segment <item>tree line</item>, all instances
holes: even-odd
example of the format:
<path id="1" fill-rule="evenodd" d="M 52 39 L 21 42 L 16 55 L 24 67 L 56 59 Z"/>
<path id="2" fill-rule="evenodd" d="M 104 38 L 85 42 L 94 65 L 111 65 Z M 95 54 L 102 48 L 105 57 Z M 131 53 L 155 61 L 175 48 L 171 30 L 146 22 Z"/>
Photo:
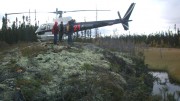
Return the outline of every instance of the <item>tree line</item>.
<path id="1" fill-rule="evenodd" d="M 154 35 L 152 34 L 148 35 L 148 36 L 145 42 L 147 42 L 145 43 L 153 47 L 167 47 L 180 48 L 180 30 L 178 29 L 177 33 L 173 33 L 172 31 L 164 32 L 155 33 Z"/>
<path id="2" fill-rule="evenodd" d="M 130 35 L 123 35 L 125 34 L 118 36 L 110 36 L 102 37 L 98 38 L 99 43 L 101 44 L 105 44 L 105 43 L 109 44 L 110 43 L 115 43 L 113 44 L 117 47 L 119 45 L 123 45 L 127 46 L 127 44 L 138 45 L 142 44 L 150 47 L 163 47 L 176 48 L 180 48 L 180 31 L 178 28 L 177 33 L 173 33 L 172 31 L 164 31 L 160 32 L 152 33 L 148 35 L 136 35 L 138 34 Z"/>
<path id="3" fill-rule="evenodd" d="M 2 20 L 3 24 L 2 23 L 2 27 L 0 31 L 0 41 L 1 41 L 5 42 L 9 44 L 13 44 L 19 42 L 19 41 L 28 42 L 32 42 L 37 40 L 37 39 L 35 32 L 36 28 L 37 30 L 37 26 L 35 25 L 36 26 L 32 25 L 28 24 L 29 25 L 25 24 L 24 17 L 23 18 L 23 22 L 21 25 L 20 23 L 18 27 L 17 24 L 18 23 L 14 21 L 11 27 L 9 27 L 7 26 L 7 22 L 5 18 L 3 16 Z"/>

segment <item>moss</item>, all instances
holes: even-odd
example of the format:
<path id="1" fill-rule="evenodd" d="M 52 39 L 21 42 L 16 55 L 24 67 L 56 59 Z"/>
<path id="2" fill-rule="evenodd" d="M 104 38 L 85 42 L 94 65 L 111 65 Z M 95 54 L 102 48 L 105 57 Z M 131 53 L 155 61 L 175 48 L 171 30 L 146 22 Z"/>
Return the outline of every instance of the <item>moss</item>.
<path id="1" fill-rule="evenodd" d="M 0 96 L 0 101 L 13 101 L 12 97 L 14 93 L 14 91 L 10 90 L 12 91 L 4 91 L 1 97 L 1 94 Z"/>
<path id="2" fill-rule="evenodd" d="M 0 55 L 0 60 L 1 62 L 4 58 L 4 57 L 1 53 Z"/>
<path id="3" fill-rule="evenodd" d="M 12 66 L 10 69 L 10 71 L 13 72 L 21 73 L 26 71 L 26 68 L 16 65 Z"/>
<path id="4" fill-rule="evenodd" d="M 6 70 L 7 69 L 12 73 L 17 72 L 18 73 L 23 72 L 27 69 L 17 64 L 17 60 L 13 59 L 11 59 L 9 63 L 5 66 L 7 66 Z"/>
<path id="5" fill-rule="evenodd" d="M 34 79 L 38 81 L 40 81 L 41 84 L 46 84 L 52 80 L 52 75 L 46 71 L 42 72 L 40 72 L 35 74 Z"/>
<path id="6" fill-rule="evenodd" d="M 29 59 L 28 57 L 21 57 L 17 62 L 16 64 L 22 67 L 28 67 L 28 63 Z"/>
<path id="7" fill-rule="evenodd" d="M 121 67 L 117 64 L 110 64 L 110 70 L 114 72 L 120 72 L 121 71 Z"/>
<path id="8" fill-rule="evenodd" d="M 115 101 L 120 100 L 123 95 L 124 89 L 123 91 L 123 86 L 120 84 L 114 82 L 120 82 L 122 81 L 118 78 L 114 78 L 114 76 L 110 74 L 111 75 L 105 74 L 101 74 L 91 75 L 87 74 L 85 80 L 78 77 L 72 77 L 68 79 L 65 82 L 66 86 L 64 90 L 65 91 L 66 91 L 64 95 L 65 100 L 71 100 L 69 101 L 76 100 L 81 100 L 79 99 L 88 100 L 96 100 L 105 101 L 103 100 L 110 101 Z M 98 78 L 99 76 L 99 80 Z"/>
<path id="9" fill-rule="evenodd" d="M 52 80 L 52 76 L 51 73 L 49 73 L 47 69 L 33 73 L 29 74 L 28 72 L 25 72 L 23 76 L 17 78 L 15 84 L 16 82 L 16 87 L 19 87 L 21 90 L 24 96 L 27 101 L 33 101 L 31 100 L 36 99 L 36 97 L 40 96 L 39 93 L 40 95 L 42 91 L 41 88 L 44 85 L 48 85 L 51 80 Z"/>
<path id="10" fill-rule="evenodd" d="M 93 66 L 89 64 L 85 63 L 84 64 L 82 67 L 81 65 L 81 69 L 86 71 L 93 70 Z"/>
<path id="11" fill-rule="evenodd" d="M 117 56 L 116 54 L 109 51 L 104 51 L 103 54 L 106 60 L 108 60 L 110 63 L 110 70 L 117 73 L 124 71 L 126 68 L 128 63 L 127 62 L 123 60 L 123 58 Z"/>
<path id="12" fill-rule="evenodd" d="M 35 94 L 36 96 L 37 93 L 40 89 L 41 83 L 37 80 L 31 79 L 27 79 L 29 80 L 25 79 L 21 78 L 22 79 L 17 79 L 16 82 L 17 87 L 21 87 L 20 88 L 22 91 L 22 93 L 27 101 L 32 101 L 32 100 Z"/>
<path id="13" fill-rule="evenodd" d="M 14 64 L 18 62 L 14 59 L 11 59 L 10 62 L 10 64 Z"/>
<path id="14" fill-rule="evenodd" d="M 17 79 L 16 82 L 17 87 L 21 87 L 26 86 L 31 87 L 32 86 L 36 87 L 40 87 L 40 82 L 36 81 L 38 80 L 31 79 L 27 79 L 19 78 L 21 79 Z"/>
<path id="15" fill-rule="evenodd" d="M 120 75 L 116 75 L 116 74 L 109 72 L 111 73 L 106 72 L 108 73 L 98 73 L 95 75 L 99 77 L 97 79 L 93 79 L 93 84 L 94 82 L 96 87 L 101 87 L 98 91 L 97 93 L 102 95 L 100 96 L 104 99 L 102 100 L 111 101 L 117 101 L 121 100 L 124 93 L 124 87 L 126 83 L 126 82 Z"/>
<path id="16" fill-rule="evenodd" d="M 6 65 L 8 68 L 9 69 L 13 68 L 15 66 L 17 62 L 15 59 L 10 59 L 10 60 Z"/>
<path id="17" fill-rule="evenodd" d="M 29 56 L 27 57 L 35 56 L 41 52 L 43 52 L 47 50 L 47 48 L 40 46 L 29 46 L 21 49 L 22 56 L 26 56 L 24 57 Z"/>
<path id="18" fill-rule="evenodd" d="M 47 44 L 41 47 L 37 46 L 33 46 L 22 49 L 21 50 L 23 56 L 17 59 L 13 57 L 9 64 L 11 65 L 4 65 L 4 67 L 8 66 L 12 68 L 12 72 L 17 71 L 17 69 L 24 69 L 24 72 L 16 78 L 16 86 L 20 88 L 27 101 L 41 101 L 45 100 L 60 101 L 71 101 L 75 100 L 88 101 L 117 101 L 121 100 L 125 101 L 130 100 L 143 100 L 134 98 L 143 95 L 142 99 L 147 98 L 148 86 L 150 79 L 146 73 L 143 74 L 144 70 L 146 67 L 143 61 L 134 60 L 122 53 L 107 51 L 92 44 L 86 44 L 82 43 L 78 44 L 75 43 L 72 47 L 68 47 L 60 45 L 55 46 L 51 44 Z M 136 71 L 140 75 L 136 76 Z M 137 66 L 132 65 L 137 63 Z M 37 49 L 34 48 L 37 47 Z"/>
<path id="19" fill-rule="evenodd" d="M 118 58 L 122 58 L 127 64 L 133 64 L 133 62 L 131 58 L 129 57 L 131 56 L 126 55 L 128 54 L 117 52 L 113 52 Z"/>
<path id="20" fill-rule="evenodd" d="M 70 47 L 72 48 L 67 49 L 68 52 L 79 53 L 83 52 L 83 49 L 79 48 L 81 49 L 79 49 L 75 47 Z"/>
<path id="21" fill-rule="evenodd" d="M 160 95 L 154 95 L 150 96 L 147 100 L 148 101 L 163 101 L 162 96 Z"/>

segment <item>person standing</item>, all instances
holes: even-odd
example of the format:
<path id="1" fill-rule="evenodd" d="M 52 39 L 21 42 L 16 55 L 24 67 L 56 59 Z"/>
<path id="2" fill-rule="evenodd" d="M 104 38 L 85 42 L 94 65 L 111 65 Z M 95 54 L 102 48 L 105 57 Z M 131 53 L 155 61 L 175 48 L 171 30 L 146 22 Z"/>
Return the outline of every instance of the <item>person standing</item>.
<path id="1" fill-rule="evenodd" d="M 59 31 L 58 22 L 56 21 L 52 29 L 52 34 L 54 34 L 54 44 L 57 44 L 57 36 Z"/>
<path id="2" fill-rule="evenodd" d="M 67 26 L 68 32 L 68 44 L 71 45 L 73 44 L 72 36 L 73 32 L 73 25 L 74 23 L 72 19 L 71 21 L 69 21 Z M 69 27 L 69 28 L 68 29 L 68 27 Z"/>
<path id="3" fill-rule="evenodd" d="M 63 22 L 61 21 L 60 27 L 59 38 L 59 42 L 62 42 L 62 39 L 64 30 L 63 26 Z"/>

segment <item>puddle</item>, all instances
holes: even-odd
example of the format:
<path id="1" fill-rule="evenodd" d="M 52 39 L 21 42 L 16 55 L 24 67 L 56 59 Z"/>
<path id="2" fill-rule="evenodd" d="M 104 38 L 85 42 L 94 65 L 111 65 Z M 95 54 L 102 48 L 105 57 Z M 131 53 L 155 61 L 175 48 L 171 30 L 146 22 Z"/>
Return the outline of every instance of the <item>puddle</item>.
<path id="1" fill-rule="evenodd" d="M 150 74 L 151 74 L 155 77 L 157 77 L 157 80 L 154 81 L 152 94 L 154 95 L 158 94 L 162 95 L 163 93 L 163 91 L 167 91 L 169 93 L 174 94 L 175 92 L 175 98 L 177 99 L 179 97 L 177 92 L 180 92 L 180 85 L 174 84 L 170 82 L 168 74 L 165 72 L 150 72 Z M 177 101 L 180 101 L 180 97 L 179 100 Z"/>

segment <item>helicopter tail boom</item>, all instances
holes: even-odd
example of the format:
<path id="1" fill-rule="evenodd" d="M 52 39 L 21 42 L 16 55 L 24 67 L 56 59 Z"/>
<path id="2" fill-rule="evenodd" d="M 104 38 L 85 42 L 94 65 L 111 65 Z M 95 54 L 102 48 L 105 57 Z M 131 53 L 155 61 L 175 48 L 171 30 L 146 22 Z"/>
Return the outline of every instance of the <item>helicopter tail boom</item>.
<path id="1" fill-rule="evenodd" d="M 135 5 L 135 3 L 132 3 L 129 8 L 125 14 L 123 18 L 122 19 L 118 10 L 118 15 L 121 22 L 122 22 L 122 27 L 123 25 L 124 30 L 129 30 L 129 26 L 128 22 L 133 20 L 129 20 L 130 17 Z"/>

